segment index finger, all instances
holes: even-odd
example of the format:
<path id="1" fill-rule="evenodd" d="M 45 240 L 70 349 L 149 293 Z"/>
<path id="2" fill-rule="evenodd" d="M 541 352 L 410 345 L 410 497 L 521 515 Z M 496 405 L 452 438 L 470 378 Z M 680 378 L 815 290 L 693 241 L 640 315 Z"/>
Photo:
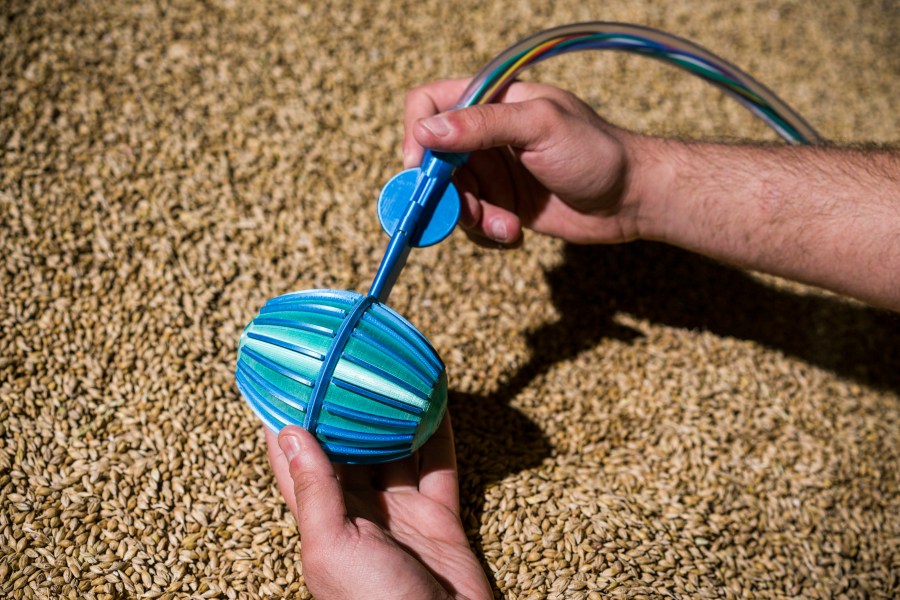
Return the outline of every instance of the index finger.
<path id="1" fill-rule="evenodd" d="M 416 121 L 450 109 L 455 105 L 464 91 L 471 79 L 461 79 L 443 80 L 430 83 L 411 89 L 407 94 L 404 101 L 404 122 L 403 161 L 404 169 L 420 165 L 425 149 L 414 140 L 412 133 L 412 128 Z"/>

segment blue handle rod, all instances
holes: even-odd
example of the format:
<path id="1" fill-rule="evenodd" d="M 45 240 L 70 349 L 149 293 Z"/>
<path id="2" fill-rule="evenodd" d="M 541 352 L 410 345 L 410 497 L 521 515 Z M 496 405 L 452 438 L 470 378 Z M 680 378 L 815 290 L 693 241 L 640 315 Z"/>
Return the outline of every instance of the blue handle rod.
<path id="1" fill-rule="evenodd" d="M 452 176 L 456 168 L 463 165 L 468 158 L 468 153 L 458 154 L 434 152 L 426 150 L 406 212 L 392 235 L 368 293 L 382 303 L 386 302 L 392 288 L 404 266 L 412 246 L 411 242 L 415 237 L 420 227 L 425 225 L 450 184 Z"/>

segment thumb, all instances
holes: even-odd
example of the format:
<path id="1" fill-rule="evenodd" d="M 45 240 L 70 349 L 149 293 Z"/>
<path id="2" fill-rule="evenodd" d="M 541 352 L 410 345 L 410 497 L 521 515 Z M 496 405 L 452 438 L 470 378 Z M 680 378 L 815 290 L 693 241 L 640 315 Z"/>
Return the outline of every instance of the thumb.
<path id="1" fill-rule="evenodd" d="M 287 426 L 279 434 L 278 443 L 289 463 L 289 472 L 293 480 L 298 512 L 299 526 L 302 537 L 309 540 L 319 539 L 324 540 L 332 537 L 344 527 L 347 514 L 341 487 L 333 467 L 327 456 L 317 441 L 307 430 L 297 426 Z"/>
<path id="2" fill-rule="evenodd" d="M 537 150 L 558 128 L 559 121 L 563 117 L 561 108 L 555 101 L 545 98 L 539 98 L 521 102 L 479 105 L 440 113 L 417 121 L 412 129 L 416 142 L 429 149 L 448 152 L 467 152 L 503 146 L 509 146 L 524 150 Z"/>

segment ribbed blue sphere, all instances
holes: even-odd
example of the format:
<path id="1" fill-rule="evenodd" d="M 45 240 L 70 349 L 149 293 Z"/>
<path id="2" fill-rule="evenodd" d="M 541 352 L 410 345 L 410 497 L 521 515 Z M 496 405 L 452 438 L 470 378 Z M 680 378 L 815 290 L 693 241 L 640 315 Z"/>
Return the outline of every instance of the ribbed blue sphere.
<path id="1" fill-rule="evenodd" d="M 289 424 L 301 425 L 315 435 L 333 461 L 347 463 L 378 463 L 403 458 L 418 449 L 436 430 L 447 407 L 447 380 L 445 366 L 424 336 L 404 318 L 372 297 L 340 290 L 314 290 L 291 293 L 269 300 L 243 332 L 239 344 L 236 379 L 243 398 L 269 429 L 276 433 Z"/>

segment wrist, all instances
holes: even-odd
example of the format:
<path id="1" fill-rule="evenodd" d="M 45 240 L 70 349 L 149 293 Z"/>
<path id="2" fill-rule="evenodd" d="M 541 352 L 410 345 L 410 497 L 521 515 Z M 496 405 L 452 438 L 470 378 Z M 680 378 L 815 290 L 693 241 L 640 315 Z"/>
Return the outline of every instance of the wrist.
<path id="1" fill-rule="evenodd" d="M 628 164 L 626 187 L 622 202 L 631 215 L 638 240 L 668 241 L 672 235 L 671 229 L 673 208 L 670 203 L 671 191 L 675 185 L 676 171 L 675 147 L 680 143 L 632 132 L 628 132 L 623 140 Z"/>

